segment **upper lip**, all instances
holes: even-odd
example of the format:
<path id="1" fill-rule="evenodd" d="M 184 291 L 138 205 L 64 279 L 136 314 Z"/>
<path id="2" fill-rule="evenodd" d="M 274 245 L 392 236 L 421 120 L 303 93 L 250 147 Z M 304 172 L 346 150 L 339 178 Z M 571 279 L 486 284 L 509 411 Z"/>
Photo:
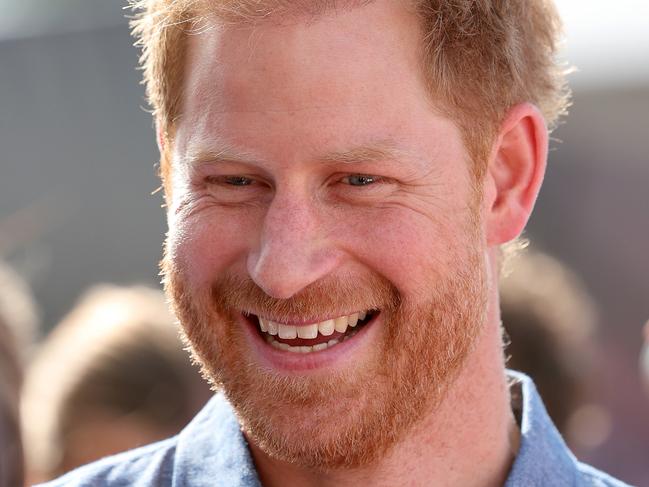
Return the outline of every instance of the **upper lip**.
<path id="1" fill-rule="evenodd" d="M 353 310 L 355 311 L 332 313 L 325 317 L 308 318 L 296 317 L 291 317 L 287 319 L 286 317 L 277 317 L 263 313 L 249 312 L 243 312 L 244 315 L 259 317 L 263 318 L 263 319 L 286 325 L 299 326 L 304 326 L 323 322 L 329 320 L 335 319 L 342 316 L 346 316 L 365 311 L 369 315 L 376 310 Z"/>

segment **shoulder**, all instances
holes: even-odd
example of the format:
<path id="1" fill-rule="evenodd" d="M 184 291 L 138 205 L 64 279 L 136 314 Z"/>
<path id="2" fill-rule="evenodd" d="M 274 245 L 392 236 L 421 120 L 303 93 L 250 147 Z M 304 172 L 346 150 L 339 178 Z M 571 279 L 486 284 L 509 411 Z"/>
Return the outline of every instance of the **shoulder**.
<path id="1" fill-rule="evenodd" d="M 112 456 L 79 468 L 55 480 L 39 486 L 40 487 L 84 487 L 97 486 L 126 487 L 163 486 L 170 485 L 173 473 L 173 463 L 176 449 L 177 437 L 169 439 L 127 452 Z"/>
<path id="2" fill-rule="evenodd" d="M 107 458 L 80 468 L 40 487 L 171 487 L 191 486 L 196 487 L 260 487 L 259 482 L 250 453 L 233 409 L 222 394 L 217 394 L 178 435 L 167 440 Z"/>
<path id="3" fill-rule="evenodd" d="M 531 379 L 519 373 L 510 372 L 512 404 L 512 409 L 519 423 L 521 434 L 521 444 L 505 487 L 569 487 L 629 487 L 628 485 L 590 466 L 578 461 L 569 449 L 548 415 Z"/>

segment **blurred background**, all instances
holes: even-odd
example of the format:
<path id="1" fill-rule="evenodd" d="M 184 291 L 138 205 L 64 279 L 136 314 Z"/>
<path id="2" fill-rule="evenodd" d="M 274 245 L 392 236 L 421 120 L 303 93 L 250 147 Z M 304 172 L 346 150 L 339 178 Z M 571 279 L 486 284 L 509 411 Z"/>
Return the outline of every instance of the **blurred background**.
<path id="1" fill-rule="evenodd" d="M 42 314 L 42 335 L 59 322 L 86 288 L 98 282 L 159 286 L 158 268 L 165 225 L 161 193 L 152 194 L 158 187 L 154 133 L 136 68 L 138 52 L 132 45 L 122 0 L 0 0 L 0 253 L 31 285 Z M 568 265 L 580 278 L 597 308 L 597 325 L 592 338 L 592 361 L 585 378 L 588 401 L 573 418 L 570 427 L 576 431 L 570 442 L 579 457 L 635 485 L 649 486 L 649 395 L 643 388 L 638 369 L 643 324 L 649 317 L 649 3 L 645 0 L 558 0 L 566 25 L 565 58 L 579 69 L 571 78 L 575 101 L 568 119 L 555 133 L 545 185 L 527 233 L 534 248 L 549 253 Z"/>

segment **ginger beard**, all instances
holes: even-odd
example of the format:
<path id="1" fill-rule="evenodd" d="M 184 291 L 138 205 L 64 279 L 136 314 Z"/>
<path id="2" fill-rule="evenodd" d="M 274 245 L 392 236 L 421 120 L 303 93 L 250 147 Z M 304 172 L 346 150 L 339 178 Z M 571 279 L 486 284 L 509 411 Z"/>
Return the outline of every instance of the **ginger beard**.
<path id="1" fill-rule="evenodd" d="M 163 263 L 166 288 L 194 358 L 200 363 L 204 376 L 218 389 L 223 391 L 233 406 L 247 438 L 267 454 L 279 460 L 320 470 L 361 467 L 373 463 L 403 438 L 416 423 L 440 404 L 480 335 L 485 320 L 487 297 L 484 262 L 477 234 L 477 221 L 471 218 L 462 251 L 456 253 L 444 275 L 431 269 L 429 289 L 417 296 L 427 296 L 427 301 L 411 302 L 387 280 L 377 274 L 343 279 L 328 278 L 312 284 L 290 299 L 280 300 L 269 297 L 247 277 L 229 275 L 219 277 L 209 289 L 193 289 L 189 280 L 167 251 Z M 243 310 L 263 316 L 329 316 L 331 312 L 352 309 L 380 309 L 382 323 L 366 326 L 382 326 L 372 359 L 356 364 L 347 370 L 289 377 L 263 367 L 255 358 L 240 323 L 233 318 Z"/>

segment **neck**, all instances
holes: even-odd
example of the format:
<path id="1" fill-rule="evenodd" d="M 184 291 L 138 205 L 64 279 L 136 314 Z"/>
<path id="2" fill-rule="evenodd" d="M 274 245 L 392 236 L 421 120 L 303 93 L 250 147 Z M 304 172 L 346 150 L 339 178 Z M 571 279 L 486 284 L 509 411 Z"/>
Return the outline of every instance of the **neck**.
<path id="1" fill-rule="evenodd" d="M 315 487 L 368 485 L 379 486 L 405 485 L 414 486 L 452 486 L 483 487 L 500 486 L 504 484 L 518 448 L 519 431 L 511 410 L 509 393 L 504 368 L 501 334 L 497 312 L 490 312 L 487 326 L 457 379 L 451 387 L 445 399 L 439 407 L 425 415 L 409 435 L 377 463 L 362 469 L 321 472 L 274 460 L 252 444 L 251 449 L 262 484 L 266 487 L 277 487 L 287 485 L 299 487 Z"/>

